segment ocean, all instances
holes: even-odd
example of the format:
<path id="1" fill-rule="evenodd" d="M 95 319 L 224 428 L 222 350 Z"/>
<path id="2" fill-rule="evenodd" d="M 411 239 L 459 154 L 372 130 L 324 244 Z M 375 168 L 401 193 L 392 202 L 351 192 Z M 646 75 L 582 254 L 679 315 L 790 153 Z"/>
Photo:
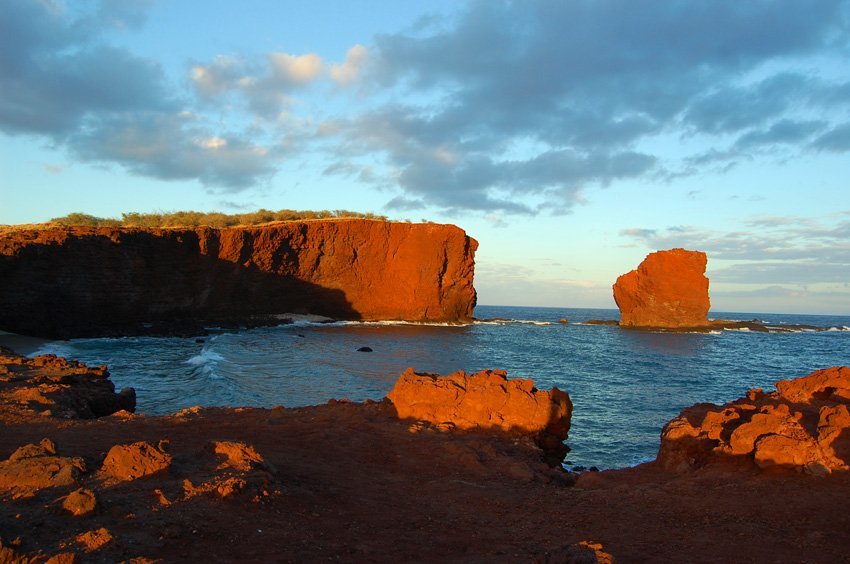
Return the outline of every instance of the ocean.
<path id="1" fill-rule="evenodd" d="M 341 322 L 322 324 L 305 322 L 237 331 L 215 331 L 203 338 L 163 338 L 141 337 L 78 339 L 44 343 L 35 354 L 51 353 L 93 364 L 107 364 L 117 388 L 132 386 L 137 390 L 139 412 L 152 415 L 171 413 L 190 406 L 299 406 L 321 404 L 332 398 L 358 401 L 383 398 L 406 368 L 445 374 L 461 369 L 472 372 L 487 368 L 506 368 L 510 377 L 532 377 L 538 388 L 558 387 L 570 393 L 574 406 L 566 467 L 607 469 L 632 465 L 655 458 L 662 426 L 683 408 L 699 402 L 723 403 L 740 397 L 751 387 L 770 389 L 776 380 L 801 376 L 823 367 L 850 364 L 850 317 L 710 312 L 710 317 L 747 321 L 755 319 L 771 324 L 831 326 L 833 330 L 766 333 L 727 330 L 710 333 L 665 333 L 624 330 L 614 326 L 583 324 L 589 319 L 619 319 L 618 310 L 523 307 L 477 306 L 475 316 L 481 321 L 465 326 Z M 360 347 L 370 347 L 373 352 L 357 352 Z"/>

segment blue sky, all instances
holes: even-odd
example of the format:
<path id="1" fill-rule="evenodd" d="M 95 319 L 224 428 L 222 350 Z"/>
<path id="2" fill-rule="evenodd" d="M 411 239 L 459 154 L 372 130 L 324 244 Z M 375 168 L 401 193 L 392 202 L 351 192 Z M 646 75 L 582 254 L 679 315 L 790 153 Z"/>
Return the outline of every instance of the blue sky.
<path id="1" fill-rule="evenodd" d="M 456 223 L 480 241 L 476 273 L 479 303 L 614 308 L 610 284 L 655 249 L 682 247 L 708 252 L 713 310 L 850 314 L 850 8 L 848 0 L 648 1 L 621 0 L 499 1 L 244 1 L 240 2 L 7 0 L 0 24 L 0 223 L 40 222 L 75 211 L 113 217 L 129 211 L 296 209 L 347 209 L 383 213 L 393 218 Z"/>

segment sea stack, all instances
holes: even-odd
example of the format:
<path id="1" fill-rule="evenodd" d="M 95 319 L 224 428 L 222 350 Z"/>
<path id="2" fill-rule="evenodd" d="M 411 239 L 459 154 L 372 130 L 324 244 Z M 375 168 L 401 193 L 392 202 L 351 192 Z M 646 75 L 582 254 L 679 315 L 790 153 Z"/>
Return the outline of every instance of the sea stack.
<path id="1" fill-rule="evenodd" d="M 708 314 L 710 303 L 708 291 L 709 281 L 705 275 L 707 258 L 704 252 L 676 248 L 650 253 L 637 268 L 619 277 L 613 286 L 613 294 L 621 314 L 620 326 L 637 328 L 682 329 L 709 327 Z"/>

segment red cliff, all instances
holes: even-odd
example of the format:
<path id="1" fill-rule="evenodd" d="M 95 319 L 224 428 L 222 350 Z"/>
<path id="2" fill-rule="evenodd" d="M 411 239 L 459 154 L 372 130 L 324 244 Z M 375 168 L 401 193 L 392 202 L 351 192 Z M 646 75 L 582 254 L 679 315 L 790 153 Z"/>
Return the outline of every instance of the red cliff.
<path id="1" fill-rule="evenodd" d="M 473 284 L 475 241 L 458 227 L 450 225 L 398 223 L 357 219 L 337 219 L 287 222 L 257 227 L 215 229 L 207 227 L 168 229 L 108 228 L 65 228 L 11 231 L 0 236 L 0 329 L 37 336 L 58 337 L 140 333 L 153 326 L 175 327 L 184 324 L 191 330 L 199 323 L 241 323 L 253 317 L 301 312 L 354 320 L 463 321 L 470 319 L 476 299 Z"/>
<path id="2" fill-rule="evenodd" d="M 709 281 L 704 275 L 707 262 L 706 253 L 678 248 L 649 254 L 637 268 L 619 277 L 613 287 L 614 298 L 621 312 L 621 326 L 630 327 L 683 329 L 706 327 L 710 324 L 707 316 L 710 306 L 708 291 Z"/>

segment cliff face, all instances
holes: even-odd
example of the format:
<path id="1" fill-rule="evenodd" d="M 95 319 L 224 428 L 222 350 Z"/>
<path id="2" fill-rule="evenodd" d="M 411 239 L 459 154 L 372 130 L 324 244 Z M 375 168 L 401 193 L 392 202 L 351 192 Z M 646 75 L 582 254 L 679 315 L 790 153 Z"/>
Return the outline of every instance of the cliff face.
<path id="1" fill-rule="evenodd" d="M 621 312 L 621 326 L 628 327 L 666 328 L 678 329 L 706 327 L 709 323 L 707 315 L 710 307 L 708 291 L 709 281 L 704 275 L 707 262 L 706 254 L 698 251 L 690 251 L 678 248 L 649 254 L 637 269 L 619 277 L 613 287 L 614 298 Z"/>
<path id="2" fill-rule="evenodd" d="M 60 337 L 137 333 L 150 326 L 203 322 L 241 322 L 252 316 L 288 313 L 309 313 L 350 320 L 459 321 L 470 320 L 475 302 L 473 282 L 475 241 L 453 225 L 395 223 L 371 220 L 343 219 L 290 222 L 258 227 L 210 229 L 69 228 L 10 232 L 0 237 L 0 329 L 37 336 Z"/>

